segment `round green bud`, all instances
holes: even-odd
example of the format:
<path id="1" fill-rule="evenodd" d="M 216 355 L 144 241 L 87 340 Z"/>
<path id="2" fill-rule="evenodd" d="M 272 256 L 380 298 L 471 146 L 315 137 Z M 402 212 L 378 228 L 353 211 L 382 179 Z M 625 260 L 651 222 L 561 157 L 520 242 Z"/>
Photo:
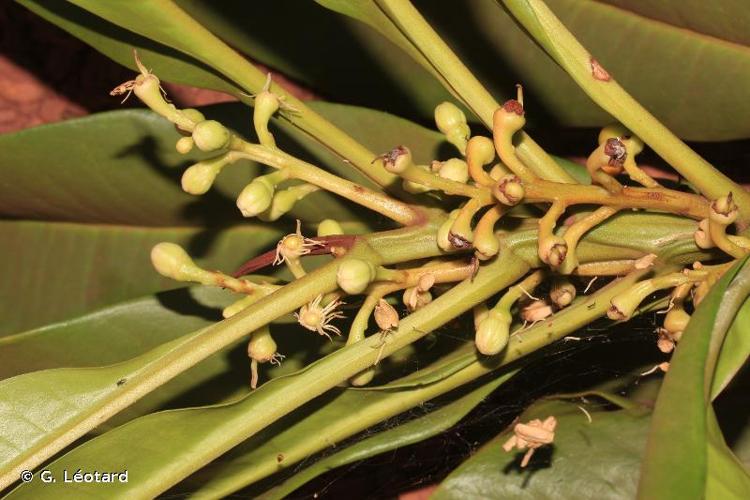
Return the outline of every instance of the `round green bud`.
<path id="1" fill-rule="evenodd" d="M 470 139 L 467 145 L 467 160 L 475 161 L 480 165 L 487 165 L 495 158 L 496 152 L 494 142 L 487 137 L 481 136 L 475 136 Z"/>
<path id="2" fill-rule="evenodd" d="M 274 189 L 265 182 L 254 180 L 245 187 L 237 198 L 236 204 L 244 217 L 254 217 L 268 209 L 271 205 L 274 193 Z"/>
<path id="3" fill-rule="evenodd" d="M 436 106 L 434 113 L 435 122 L 438 128 L 443 134 L 448 135 L 458 128 L 464 127 L 467 123 L 465 115 L 457 106 L 450 102 L 445 101 Z"/>
<path id="4" fill-rule="evenodd" d="M 194 141 L 197 147 L 201 150 L 207 152 L 215 151 L 226 147 L 229 143 L 231 136 L 229 131 L 220 123 L 214 120 L 205 120 L 195 125 L 192 135 Z"/>
<path id="5" fill-rule="evenodd" d="M 270 117 L 279 109 L 280 105 L 279 98 L 273 93 L 267 90 L 264 90 L 255 96 L 254 105 L 255 112 L 267 122 Z"/>
<path id="6" fill-rule="evenodd" d="M 322 237 L 324 236 L 341 235 L 345 234 L 343 230 L 338 222 L 332 219 L 325 219 L 319 223 L 317 230 L 317 236 Z"/>
<path id="7" fill-rule="evenodd" d="M 275 358 L 277 354 L 277 345 L 271 335 L 268 327 L 266 326 L 252 333 L 248 345 L 248 356 L 253 359 L 261 363 L 269 362 Z"/>
<path id="8" fill-rule="evenodd" d="M 353 377 L 349 381 L 352 386 L 356 387 L 360 387 L 368 385 L 374 378 L 376 371 L 376 367 L 372 366 L 364 370 Z"/>
<path id="9" fill-rule="evenodd" d="M 361 294 L 375 278 L 376 274 L 376 269 L 372 264 L 366 261 L 358 259 L 346 259 L 339 265 L 337 273 L 337 283 L 347 294 Z"/>
<path id="10" fill-rule="evenodd" d="M 252 294 L 244 297 L 234 302 L 222 310 L 222 315 L 225 319 L 233 316 L 251 305 L 259 300 L 258 294 Z"/>
<path id="11" fill-rule="evenodd" d="M 198 268 L 190 257 L 183 248 L 176 244 L 167 242 L 162 242 L 153 247 L 150 255 L 152 263 L 157 272 L 163 276 L 179 281 L 200 281 L 207 271 Z"/>
<path id="12" fill-rule="evenodd" d="M 568 250 L 567 243 L 563 238 L 555 235 L 552 235 L 539 241 L 538 250 L 538 254 L 541 260 L 553 267 L 559 267 L 565 259 Z"/>
<path id="13" fill-rule="evenodd" d="M 268 221 L 273 221 L 277 220 L 282 216 L 290 211 L 299 199 L 299 197 L 296 191 L 292 189 L 285 189 L 277 192 L 273 195 L 271 204 L 269 208 L 258 215 L 261 220 Z"/>
<path id="14" fill-rule="evenodd" d="M 196 125 L 201 122 L 205 121 L 205 117 L 202 112 L 196 109 L 192 108 L 188 108 L 181 110 L 182 115 L 191 121 Z"/>
<path id="15" fill-rule="evenodd" d="M 475 249 L 475 254 L 478 259 L 484 261 L 490 259 L 499 253 L 500 247 L 499 240 L 493 231 L 481 233 L 477 232 L 475 235 L 473 245 Z"/>
<path id="16" fill-rule="evenodd" d="M 470 136 L 470 129 L 467 123 L 464 113 L 456 106 L 449 102 L 443 102 L 435 108 L 435 121 L 438 128 L 446 137 L 446 139 L 458 149 L 462 154 L 466 151 L 467 142 Z"/>
<path id="17" fill-rule="evenodd" d="M 550 298 L 558 307 L 562 308 L 570 305 L 575 298 L 577 292 L 575 286 L 570 281 L 563 279 L 556 279 L 553 283 L 550 293 Z"/>
<path id="18" fill-rule="evenodd" d="M 676 307 L 669 310 L 664 319 L 664 328 L 668 331 L 673 334 L 684 331 L 687 327 L 691 317 L 684 309 Z"/>
<path id="19" fill-rule="evenodd" d="M 438 175 L 443 178 L 455 181 L 455 182 L 464 183 L 468 182 L 469 177 L 468 166 L 465 161 L 457 158 L 452 158 L 442 163 L 438 171 Z"/>
<path id="20" fill-rule="evenodd" d="M 182 154 L 186 154 L 190 152 L 194 146 L 194 142 L 192 137 L 182 137 L 176 142 L 175 147 L 178 153 Z"/>
<path id="21" fill-rule="evenodd" d="M 201 195 L 207 192 L 212 185 L 219 171 L 214 164 L 200 162 L 188 168 L 183 174 L 181 181 L 182 189 L 189 194 L 197 195 Z"/>
<path id="22" fill-rule="evenodd" d="M 509 339 L 511 320 L 510 314 L 504 310 L 497 310 L 493 309 L 489 313 L 478 325 L 475 336 L 475 344 L 479 352 L 484 355 L 490 356 L 498 354 L 506 347 Z"/>
<path id="23" fill-rule="evenodd" d="M 522 200 L 525 195 L 525 191 L 521 179 L 513 174 L 509 174 L 502 177 L 493 188 L 493 194 L 502 204 L 510 206 L 515 206 Z"/>

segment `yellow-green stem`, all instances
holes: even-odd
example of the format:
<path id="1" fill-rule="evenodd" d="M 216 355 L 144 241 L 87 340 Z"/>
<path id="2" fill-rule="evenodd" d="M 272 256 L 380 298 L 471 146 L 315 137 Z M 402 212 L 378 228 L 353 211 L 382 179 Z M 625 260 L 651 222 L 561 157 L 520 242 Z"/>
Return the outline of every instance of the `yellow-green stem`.
<path id="1" fill-rule="evenodd" d="M 493 113 L 499 107 L 498 103 L 414 7 L 409 0 L 375 0 L 386 14 L 443 78 L 449 89 L 491 130 Z M 575 183 L 575 180 L 538 146 L 528 134 L 521 132 L 517 136 L 518 146 L 524 161 L 540 177 L 558 182 Z"/>

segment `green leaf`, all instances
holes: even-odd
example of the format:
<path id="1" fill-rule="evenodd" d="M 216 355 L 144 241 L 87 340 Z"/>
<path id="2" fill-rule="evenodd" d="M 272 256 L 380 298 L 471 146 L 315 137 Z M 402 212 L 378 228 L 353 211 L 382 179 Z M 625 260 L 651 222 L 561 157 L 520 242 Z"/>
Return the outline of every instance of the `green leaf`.
<path id="1" fill-rule="evenodd" d="M 69 367 L 93 367 L 124 362 L 168 342 L 221 320 L 221 310 L 237 299 L 236 295 L 223 290 L 209 287 L 192 287 L 168 291 L 111 306 L 80 317 L 0 339 L 0 358 L 6 361 L 0 366 L 0 380 L 35 371 Z M 98 428 L 98 433 L 128 420 L 160 409 L 217 403 L 247 393 L 248 362 L 244 342 L 224 349 L 153 392 Z M 272 328 L 277 335 L 279 347 L 286 355 L 284 365 L 267 367 L 263 375 L 271 378 L 296 371 L 304 366 L 305 359 L 320 348 L 314 337 L 303 335 L 285 335 L 285 326 L 277 325 Z"/>
<path id="2" fill-rule="evenodd" d="M 0 369 L 0 380 L 39 370 L 68 367 L 94 367 L 123 362 L 188 333 L 210 325 L 221 319 L 221 309 L 231 303 L 237 297 L 230 292 L 208 287 L 190 287 L 168 291 L 116 304 L 76 318 L 53 324 L 0 339 L 0 356 L 5 360 Z"/>
<path id="3" fill-rule="evenodd" d="M 335 391 L 313 405 L 312 409 L 302 409 L 262 431 L 192 478 L 200 484 L 210 478 L 201 488 L 209 496 L 222 496 L 270 475 L 379 422 L 443 393 L 461 378 L 455 375 L 438 383 L 415 389 L 385 391 L 348 389 Z M 251 394 L 237 402 L 225 405 L 163 412 L 142 417 L 87 442 L 46 467 L 59 476 L 74 463 L 82 464 L 75 467 L 93 466 L 94 461 L 107 470 L 127 469 L 138 481 L 114 485 L 105 494 L 152 496 L 164 490 L 166 484 L 172 484 L 188 470 L 195 470 L 205 462 L 204 455 L 211 454 L 217 440 L 253 412 Z M 78 485 L 76 492 L 65 487 L 45 489 L 43 485 L 28 484 L 16 489 L 18 495 L 66 495 L 97 494 L 97 485 Z M 168 447 L 153 444 L 170 442 Z M 175 456 L 183 457 L 176 464 Z"/>
<path id="4" fill-rule="evenodd" d="M 501 446 L 513 433 L 507 430 L 489 442 L 448 476 L 430 497 L 438 500 L 463 499 L 548 498 L 617 499 L 634 497 L 637 485 L 640 461 L 647 436 L 649 419 L 647 414 L 624 411 L 599 411 L 592 405 L 585 406 L 559 401 L 543 401 L 533 405 L 523 413 L 519 420 L 523 423 L 535 418 L 543 419 L 554 415 L 558 421 L 553 445 L 538 449 L 526 469 L 520 468 L 520 460 L 524 452 L 513 451 L 506 453 Z M 589 422 L 581 407 L 585 407 L 593 419 Z"/>
<path id="5" fill-rule="evenodd" d="M 176 50 L 209 66 L 242 88 L 248 94 L 239 94 L 243 101 L 252 102 L 252 94 L 257 94 L 264 88 L 267 78 L 263 72 L 212 33 L 171 0 L 162 0 L 158 2 L 115 3 L 84 0 L 69 0 L 74 4 L 120 27 Z M 284 88 L 272 81 L 269 86 L 271 90 L 285 100 L 288 105 L 279 111 L 279 115 L 349 161 L 349 171 L 363 173 L 380 187 L 388 185 L 394 180 L 394 176 L 386 171 L 380 163 L 373 165 L 374 154 L 335 127 Z"/>
<path id="6" fill-rule="evenodd" d="M 672 358 L 670 369 L 665 378 L 655 409 L 639 487 L 639 498 L 704 498 L 714 491 L 722 477 L 733 477 L 731 486 L 723 482 L 739 498 L 746 497 L 750 492 L 750 477 L 727 448 L 714 417 L 711 405 L 714 374 L 726 335 L 750 291 L 750 268 L 747 258 L 740 261 L 715 284 L 696 310 Z"/>
<path id="7" fill-rule="evenodd" d="M 716 398 L 742 368 L 750 356 L 750 300 L 746 300 L 739 310 L 727 333 L 721 348 L 721 352 L 718 358 L 711 391 L 712 399 Z"/>
<path id="8" fill-rule="evenodd" d="M 750 41 L 746 35 L 747 10 L 743 0 L 721 0 L 708 4 L 699 1 L 667 0 L 652 2 L 641 0 L 550 0 L 546 3 L 581 42 L 592 50 L 595 57 L 640 102 L 680 137 L 690 140 L 724 140 L 750 137 L 750 105 L 745 97 L 746 82 L 750 80 L 750 65 L 739 61 L 750 60 Z M 514 21 L 509 14 L 492 0 L 477 0 L 457 6 L 449 2 L 431 2 L 423 0 L 414 3 L 496 98 L 511 95 L 515 83 L 522 83 L 533 99 L 527 99 L 530 120 L 548 126 L 550 118 L 566 126 L 581 127 L 602 126 L 612 121 L 611 117 L 591 101 Z M 375 23 L 366 17 L 373 2 L 358 1 L 319 0 L 321 4 L 370 24 Z M 723 79 L 721 92 L 716 88 L 716 75 L 726 75 L 729 70 L 732 79 Z"/>
<path id="9" fill-rule="evenodd" d="M 109 58 L 124 66 L 137 70 L 132 51 L 136 48 L 140 57 L 154 67 L 159 69 L 159 76 L 168 81 L 212 89 L 231 94 L 238 98 L 242 97 L 241 89 L 201 62 L 174 49 L 122 28 L 95 15 L 69 2 L 45 2 L 37 0 L 16 0 L 36 14 L 82 40 Z"/>
<path id="10" fill-rule="evenodd" d="M 298 488 L 318 476 L 333 469 L 399 448 L 419 442 L 445 431 L 455 425 L 485 398 L 514 375 L 514 371 L 494 379 L 463 396 L 425 415 L 363 439 L 334 454 L 326 456 L 287 479 L 281 484 L 264 493 L 260 498 L 269 499 L 281 499 L 292 493 Z M 211 490 L 211 482 L 207 489 L 197 491 L 199 497 L 201 493 L 219 493 Z"/>
<path id="11" fill-rule="evenodd" d="M 450 94 L 445 90 L 427 69 L 415 65 L 411 57 L 377 31 L 390 28 L 389 34 L 403 40 L 402 48 L 411 49 L 410 45 L 372 2 L 352 1 L 336 2 L 347 8 L 357 10 L 364 6 L 367 14 L 358 21 L 345 16 L 337 16 L 313 2 L 302 2 L 294 0 L 276 0 L 255 8 L 249 8 L 244 0 L 225 0 L 218 4 L 209 0 L 178 0 L 178 4 L 198 21 L 231 45 L 256 60 L 324 95 L 335 96 L 335 100 L 385 110 L 397 110 L 400 116 L 420 119 L 431 118 L 436 104 L 450 98 Z M 362 21 L 383 21 L 374 26 L 363 25 Z M 278 42 L 281 31 L 285 41 L 282 45 Z M 389 64 L 377 64 L 386 60 Z M 333 33 L 338 36 L 326 36 Z"/>
<path id="12" fill-rule="evenodd" d="M 715 199 L 729 192 L 736 192 L 742 220 L 750 220 L 750 196 L 738 185 L 714 167 L 684 143 L 637 101 L 606 71 L 545 4 L 542 0 L 497 0 L 503 2 L 515 18 L 546 51 L 553 60 L 560 65 L 582 90 L 596 103 L 636 134 L 703 194 L 710 199 Z"/>
<path id="13" fill-rule="evenodd" d="M 221 308 L 236 299 L 229 292 L 203 287 L 173 290 L 115 305 L 71 320 L 0 339 L 0 357 L 5 361 L 0 368 L 0 380 L 35 371 L 68 367 L 94 367 L 123 362 L 191 332 L 210 325 L 221 318 Z M 245 357 L 243 346 L 231 346 L 153 392 L 98 428 L 99 432 L 141 415 L 169 407 L 214 403 L 246 392 L 247 362 L 237 363 Z M 220 391 L 211 383 L 224 380 Z"/>
<path id="14" fill-rule="evenodd" d="M 743 30 L 748 18 L 743 0 L 721 0 L 711 3 L 677 0 L 646 2 L 642 0 L 549 0 L 548 5 L 581 42 L 592 49 L 594 56 L 632 95 L 680 137 L 690 140 L 726 140 L 750 137 L 750 107 L 743 93 L 750 75 L 748 39 Z M 277 0 L 270 5 L 250 9 L 243 1 L 222 2 L 221 8 L 204 0 L 185 0 L 177 3 L 204 25 L 253 58 L 311 85 L 323 94 L 336 96 L 337 100 L 384 109 L 396 109 L 410 118 L 430 119 L 435 105 L 449 95 L 420 63 L 408 59 L 402 51 L 410 51 L 401 34 L 390 30 L 372 1 L 320 0 L 320 4 L 366 23 L 341 22 L 322 9 L 293 0 Z M 493 0 L 476 0 L 458 8 L 447 2 L 416 2 L 420 9 L 497 99 L 512 94 L 514 83 L 523 83 L 529 95 L 529 119 L 538 123 L 552 119 L 566 126 L 602 126 L 613 120 L 589 99 Z M 148 47 L 149 39 L 120 28 L 118 36 L 112 36 L 106 21 L 81 20 L 84 10 L 58 2 L 20 1 L 81 38 L 122 64 L 132 67 L 131 47 Z M 236 93 L 222 77 L 208 73 L 205 65 L 172 49 L 172 60 L 186 59 L 186 71 L 174 71 L 166 80 L 189 83 L 187 75 L 204 72 L 202 86 Z M 108 38 L 124 47 L 116 52 L 103 42 Z M 332 41 L 331 32 L 347 38 L 346 44 Z M 723 75 L 721 89 L 717 91 L 715 75 Z M 167 66 L 154 63 L 161 73 Z M 389 62 L 373 70 L 378 61 Z M 282 32 L 284 44 L 277 43 Z M 67 14 L 69 27 L 63 24 Z"/>
<path id="15" fill-rule="evenodd" d="M 181 191 L 179 180 L 183 170 L 197 155 L 181 156 L 173 148 L 178 136 L 171 124 L 148 111 L 130 110 L 105 113 L 0 136 L 0 170 L 4 179 L 0 186 L 0 216 L 36 220 L 32 221 L 0 221 L 0 273 L 4 278 L 0 284 L 0 336 L 72 317 L 105 305 L 175 286 L 152 270 L 148 255 L 151 247 L 159 241 L 173 241 L 186 246 L 199 263 L 207 267 L 230 271 L 250 257 L 272 247 L 281 236 L 294 228 L 291 223 L 264 224 L 243 222 L 233 200 L 259 167 L 247 161 L 228 166 L 218 178 L 215 188 L 200 198 Z M 385 151 L 400 143 L 408 144 L 420 162 L 435 158 L 444 144 L 442 135 L 386 113 L 336 104 L 311 103 L 312 107 L 376 151 Z M 371 227 L 378 219 L 323 191 L 303 199 L 288 216 L 312 223 L 331 217 L 342 222 L 346 230 L 360 232 L 366 228 L 352 223 L 361 219 Z M 335 172 L 347 167 L 338 157 L 289 125 L 275 133 L 285 149 Z M 238 103 L 207 107 L 204 112 L 238 130 L 247 129 L 250 111 Z M 31 269 L 39 279 L 30 279 Z"/>
<path id="16" fill-rule="evenodd" d="M 176 287 L 176 283 L 157 274 L 150 263 L 149 253 L 152 246 L 161 241 L 171 241 L 183 245 L 195 256 L 198 263 L 210 269 L 233 270 L 250 256 L 270 248 L 285 232 L 281 229 L 254 223 L 211 231 L 198 227 L 175 227 L 154 228 L 141 226 L 0 220 L 0 274 L 4 277 L 0 282 L 0 335 L 6 335 L 76 316 L 95 309 L 145 294 Z"/>
<path id="17" fill-rule="evenodd" d="M 6 485 L 15 480 L 22 467 L 32 468 L 58 450 L 137 398 L 206 357 L 240 339 L 245 333 L 259 328 L 272 319 L 292 311 L 321 293 L 335 289 L 336 265 L 328 265 L 284 287 L 228 320 L 181 338 L 124 364 L 95 369 L 41 371 L 0 382 L 0 401 L 8 400 L 3 391 L 13 392 L 21 385 L 27 386 L 26 399 L 42 399 L 39 392 L 48 392 L 52 387 L 57 399 L 87 391 L 92 395 L 88 398 L 80 397 L 55 414 L 54 407 L 37 414 L 37 407 L 28 403 L 9 408 L 3 434 L 11 436 L 35 433 L 36 439 L 13 444 L 15 448 L 8 450 L 1 484 Z M 292 376 L 277 378 L 261 386 L 249 396 L 232 404 L 200 409 L 157 413 L 131 422 L 118 430 L 127 433 L 131 428 L 141 435 L 146 429 L 148 438 L 140 440 L 143 446 L 166 442 L 173 444 L 168 448 L 161 445 L 140 456 L 153 463 L 163 463 L 154 479 L 130 486 L 140 488 L 143 495 L 150 496 L 163 491 L 207 463 L 266 428 L 284 416 L 370 366 L 375 361 L 378 337 L 372 337 L 337 350 Z M 443 318 L 435 315 L 436 311 L 463 312 L 469 307 L 465 298 L 482 299 L 515 279 L 527 269 L 526 264 L 505 250 L 501 258 L 480 270 L 473 282 L 462 282 L 404 320 L 390 343 L 383 345 L 385 356 L 442 325 Z M 476 378 L 487 369 L 478 364 L 422 389 L 404 391 L 404 397 L 392 404 L 409 408 L 431 394 L 436 396 Z M 380 420 L 379 416 L 392 410 L 391 403 L 364 415 L 352 414 L 348 421 L 350 426 L 372 419 L 369 425 Z M 155 440 L 151 420 L 162 423 L 164 441 Z M 117 386 L 122 371 L 132 367 L 136 372 L 127 376 L 128 384 Z M 137 447 L 132 440 L 126 447 L 106 447 L 111 450 Z M 25 413 L 29 407 L 34 408 L 33 423 Z M 157 470 L 152 467 L 145 467 L 142 477 Z M 364 249 L 353 248 L 352 255 L 362 255 Z M 387 392 L 376 392 L 376 398 L 389 396 Z M 67 385 L 65 378 L 74 378 L 75 385 Z M 184 460 L 174 461 L 175 455 L 183 453 Z M 191 415 L 191 419 L 180 419 L 185 412 Z M 124 456 L 118 453 L 111 459 L 119 460 Z M 84 446 L 96 446 L 94 439 Z M 107 433 L 115 439 L 121 434 Z"/>
<path id="18" fill-rule="evenodd" d="M 118 26 L 183 53 L 197 60 L 221 73 L 248 92 L 258 92 L 265 82 L 265 75 L 181 9 L 172 0 L 163 0 L 159 2 L 119 2 L 115 3 L 86 0 L 70 0 L 70 2 Z"/>

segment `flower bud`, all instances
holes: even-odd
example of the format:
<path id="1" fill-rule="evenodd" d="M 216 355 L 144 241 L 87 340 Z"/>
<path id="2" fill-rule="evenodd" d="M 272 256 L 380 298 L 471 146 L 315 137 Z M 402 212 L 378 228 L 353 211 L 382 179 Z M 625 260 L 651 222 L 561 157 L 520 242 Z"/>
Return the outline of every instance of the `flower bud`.
<path id="1" fill-rule="evenodd" d="M 509 313 L 504 310 L 492 309 L 485 318 L 480 321 L 476 330 L 475 339 L 475 344 L 478 350 L 481 354 L 489 356 L 499 354 L 506 346 L 508 342 L 510 334 L 510 327 L 512 319 Z"/>
<path id="2" fill-rule="evenodd" d="M 709 217 L 711 221 L 726 226 L 732 224 L 737 219 L 738 213 L 738 208 L 733 199 L 731 191 L 728 195 L 720 197 L 712 202 L 710 206 L 710 213 Z"/>
<path id="3" fill-rule="evenodd" d="M 192 108 L 187 108 L 179 111 L 182 120 L 174 124 L 177 130 L 181 135 L 190 136 L 196 124 L 205 121 L 205 117 L 199 110 Z"/>
<path id="4" fill-rule="evenodd" d="M 473 316 L 473 320 L 475 331 L 479 326 L 479 325 L 484 319 L 488 317 L 489 313 L 489 309 L 485 303 L 481 303 L 476 306 L 472 309 Z"/>
<path id="5" fill-rule="evenodd" d="M 277 220 L 282 216 L 292 210 L 298 199 L 297 193 L 290 189 L 286 189 L 277 192 L 273 195 L 271 204 L 269 208 L 258 215 L 259 219 L 268 222 Z"/>
<path id="6" fill-rule="evenodd" d="M 193 195 L 201 195 L 205 193 L 209 190 L 218 174 L 223 166 L 223 164 L 218 165 L 214 162 L 207 161 L 197 163 L 188 168 L 183 174 L 181 181 L 182 189 L 186 192 Z"/>
<path id="7" fill-rule="evenodd" d="M 473 245 L 475 249 L 475 254 L 477 258 L 484 261 L 490 259 L 499 253 L 500 247 L 500 243 L 498 238 L 493 231 L 482 232 L 476 231 L 474 238 Z"/>
<path id="8" fill-rule="evenodd" d="M 274 136 L 268 131 L 268 124 L 270 119 L 280 106 L 280 100 L 276 95 L 268 90 L 264 90 L 255 96 L 254 105 L 253 121 L 255 130 L 261 145 L 272 148 L 276 147 Z"/>
<path id="9" fill-rule="evenodd" d="M 376 366 L 371 366 L 356 375 L 349 380 L 350 384 L 355 387 L 362 387 L 368 385 L 374 378 L 376 371 Z"/>
<path id="10" fill-rule="evenodd" d="M 283 215 L 289 212 L 294 208 L 295 204 L 309 194 L 319 190 L 320 188 L 312 184 L 302 183 L 277 192 L 273 197 L 270 207 L 265 211 L 259 214 L 259 218 L 264 221 L 273 221 L 277 220 Z M 269 180 L 266 176 L 265 180 Z"/>
<path id="11" fill-rule="evenodd" d="M 271 335 L 268 327 L 266 326 L 252 333 L 248 345 L 248 355 L 250 358 L 262 363 L 268 362 L 274 359 L 277 355 L 277 345 Z"/>
<path id="12" fill-rule="evenodd" d="M 510 174 L 501 178 L 493 188 L 493 194 L 503 205 L 513 206 L 517 204 L 523 199 L 525 192 L 521 179 L 514 175 Z"/>
<path id="13" fill-rule="evenodd" d="M 194 141 L 193 141 L 192 137 L 182 137 L 175 143 L 175 148 L 179 154 L 185 154 L 189 153 L 192 149 L 194 145 Z"/>
<path id="14" fill-rule="evenodd" d="M 370 262 L 358 259 L 346 259 L 339 265 L 337 273 L 337 283 L 347 294 L 361 294 L 375 278 L 376 274 L 376 269 Z"/>
<path id="15" fill-rule="evenodd" d="M 317 231 L 317 236 L 321 237 L 326 236 L 339 235 L 343 235 L 344 232 L 340 224 L 336 221 L 332 219 L 325 219 L 319 223 Z"/>
<path id="16" fill-rule="evenodd" d="M 230 132 L 220 123 L 214 120 L 205 120 L 195 125 L 192 136 L 196 146 L 201 150 L 207 152 L 215 151 L 223 148 L 227 146 L 231 138 Z"/>
<path id="17" fill-rule="evenodd" d="M 450 231 L 461 210 L 456 208 L 455 210 L 451 211 L 446 221 L 442 224 L 438 230 L 437 236 L 436 238 L 438 246 L 445 251 L 451 251 L 455 249 L 450 238 Z"/>
<path id="18" fill-rule="evenodd" d="M 258 294 L 253 294 L 244 297 L 234 302 L 222 310 L 222 315 L 225 319 L 233 316 L 259 300 L 261 297 L 258 296 Z"/>
<path id="19" fill-rule="evenodd" d="M 489 164 L 495 157 L 496 153 L 493 141 L 487 137 L 481 136 L 474 136 L 469 142 L 467 148 L 467 155 L 471 157 L 471 160 L 482 166 Z"/>
<path id="20" fill-rule="evenodd" d="M 468 182 L 469 176 L 467 163 L 463 160 L 456 158 L 452 158 L 442 163 L 438 171 L 438 175 L 442 178 L 461 183 L 465 183 Z"/>
<path id="21" fill-rule="evenodd" d="M 269 327 L 267 325 L 251 334 L 250 340 L 248 346 L 248 355 L 251 360 L 251 388 L 256 389 L 258 381 L 258 364 L 269 362 L 272 364 L 280 365 L 284 356 L 277 352 L 277 344 L 271 336 Z"/>
<path id="22" fill-rule="evenodd" d="M 389 172 L 396 174 L 402 174 L 407 168 L 413 164 L 412 156 L 410 150 L 405 146 L 398 146 L 381 156 L 384 168 Z"/>
<path id="23" fill-rule="evenodd" d="M 675 307 L 670 310 L 667 313 L 664 320 L 664 328 L 672 334 L 680 333 L 686 329 L 691 318 L 691 317 L 685 310 L 680 307 Z"/>
<path id="24" fill-rule="evenodd" d="M 557 267 L 561 265 L 565 259 L 568 249 L 566 241 L 560 237 L 555 235 L 551 235 L 546 238 L 542 238 L 539 242 L 538 250 L 538 254 L 541 260 L 553 267 Z"/>
<path id="25" fill-rule="evenodd" d="M 456 106 L 449 102 L 443 102 L 436 107 L 434 114 L 436 124 L 439 130 L 445 135 L 447 140 L 452 144 L 464 155 L 466 147 L 470 134 L 470 130 L 463 112 Z"/>
<path id="26" fill-rule="evenodd" d="M 479 185 L 491 186 L 496 182 L 484 169 L 485 165 L 489 164 L 495 157 L 495 148 L 492 140 L 483 136 L 476 136 L 469 140 L 466 150 L 466 159 L 468 166 L 468 171 L 471 178 Z"/>
<path id="27" fill-rule="evenodd" d="M 176 244 L 167 242 L 161 242 L 153 247 L 151 253 L 151 260 L 153 265 L 157 272 L 163 276 L 179 281 L 194 281 L 201 282 L 210 273 L 199 268 L 193 261 L 183 248 Z"/>
<path id="28" fill-rule="evenodd" d="M 187 108 L 180 110 L 184 117 L 191 121 L 195 125 L 203 121 L 205 121 L 205 117 L 202 112 L 196 109 L 192 108 Z"/>
<path id="29" fill-rule="evenodd" d="M 236 204 L 244 217 L 251 217 L 256 216 L 269 208 L 272 202 L 274 191 L 273 186 L 268 182 L 258 178 L 249 183 L 242 191 L 237 199 Z"/>
<path id="30" fill-rule="evenodd" d="M 553 283 L 550 293 L 551 300 L 560 308 L 570 305 L 576 296 L 576 288 L 570 281 L 562 279 L 556 279 Z"/>
<path id="31" fill-rule="evenodd" d="M 715 244 L 711 238 L 710 233 L 709 223 L 709 219 L 702 219 L 699 223 L 698 228 L 694 234 L 695 243 L 699 248 L 704 249 L 709 249 L 715 247 Z"/>

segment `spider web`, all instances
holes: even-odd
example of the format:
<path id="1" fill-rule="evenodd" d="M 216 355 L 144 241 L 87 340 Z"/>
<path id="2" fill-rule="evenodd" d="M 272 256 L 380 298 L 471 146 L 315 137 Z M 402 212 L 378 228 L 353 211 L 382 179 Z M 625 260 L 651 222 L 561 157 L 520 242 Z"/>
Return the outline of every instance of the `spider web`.
<path id="1" fill-rule="evenodd" d="M 528 405 L 545 395 L 580 391 L 613 379 L 631 380 L 634 373 L 663 361 L 666 357 L 656 347 L 654 330 L 663 317 L 655 313 L 648 313 L 627 323 L 615 325 L 605 319 L 595 322 L 575 333 L 576 340 L 561 340 L 535 353 L 528 364 L 520 373 L 489 396 L 454 427 L 432 438 L 346 466 L 335 469 L 315 479 L 288 497 L 294 499 L 355 497 L 365 499 L 395 498 L 399 494 L 437 483 L 486 442 L 507 427 Z M 379 424 L 336 446 L 303 461 L 289 471 L 290 475 L 347 446 L 405 422 L 425 415 L 443 404 L 439 399 L 421 405 Z M 263 485 L 264 489 L 280 482 L 284 478 L 271 478 Z"/>

